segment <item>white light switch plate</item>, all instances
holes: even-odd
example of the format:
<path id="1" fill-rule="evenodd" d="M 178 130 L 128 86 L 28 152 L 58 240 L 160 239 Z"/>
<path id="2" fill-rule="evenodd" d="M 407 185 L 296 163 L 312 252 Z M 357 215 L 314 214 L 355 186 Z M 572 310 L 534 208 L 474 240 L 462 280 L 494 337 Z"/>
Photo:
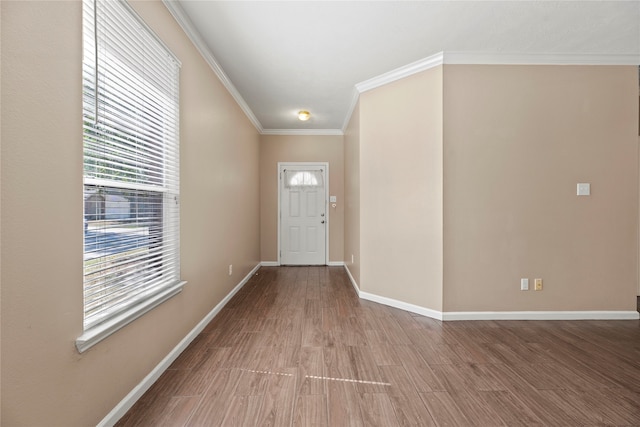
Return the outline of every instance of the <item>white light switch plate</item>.
<path id="1" fill-rule="evenodd" d="M 330 203 L 334 203 L 337 202 L 337 196 L 330 196 Z"/>
<path id="2" fill-rule="evenodd" d="M 577 186 L 577 195 L 580 196 L 589 196 L 590 194 L 590 183 L 578 183 Z"/>

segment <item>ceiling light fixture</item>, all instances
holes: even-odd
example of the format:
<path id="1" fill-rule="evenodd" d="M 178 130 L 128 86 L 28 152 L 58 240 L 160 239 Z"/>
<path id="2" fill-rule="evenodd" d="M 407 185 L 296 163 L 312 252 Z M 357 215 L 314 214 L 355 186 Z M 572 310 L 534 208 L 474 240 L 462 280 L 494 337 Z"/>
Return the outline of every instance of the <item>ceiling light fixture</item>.
<path id="1" fill-rule="evenodd" d="M 305 121 L 309 120 L 311 115 L 309 111 L 303 110 L 302 110 L 298 112 L 298 119 L 301 121 Z"/>

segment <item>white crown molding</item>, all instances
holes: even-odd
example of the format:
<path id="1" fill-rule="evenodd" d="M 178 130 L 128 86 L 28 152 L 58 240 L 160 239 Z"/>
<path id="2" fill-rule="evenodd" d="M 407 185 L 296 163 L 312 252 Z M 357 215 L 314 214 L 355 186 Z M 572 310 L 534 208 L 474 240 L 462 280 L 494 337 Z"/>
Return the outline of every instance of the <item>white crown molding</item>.
<path id="1" fill-rule="evenodd" d="M 567 54 L 545 53 L 528 53 L 524 54 L 510 53 L 464 52 L 440 52 L 433 55 L 356 84 L 355 91 L 342 128 L 343 133 L 345 132 L 361 93 L 383 86 L 437 66 L 445 64 L 470 65 L 635 65 L 640 65 L 640 54 Z"/>
<path id="2" fill-rule="evenodd" d="M 263 133 L 263 127 L 250 108 L 211 53 L 206 44 L 192 23 L 176 0 L 162 0 L 164 4 L 177 22 L 211 68 L 254 126 L 259 133 Z"/>
<path id="3" fill-rule="evenodd" d="M 441 52 L 414 62 L 359 83 L 355 84 L 358 94 L 399 80 L 440 65 L 447 64 L 472 65 L 640 65 L 640 54 L 567 54 L 545 53 L 528 53 L 524 54 L 512 53 L 464 52 Z"/>
<path id="4" fill-rule="evenodd" d="M 355 86 L 358 92 L 361 93 L 388 84 L 415 74 L 443 64 L 444 55 L 443 51 L 425 58 L 414 62 L 390 71 L 362 82 L 356 84 Z"/>
<path id="5" fill-rule="evenodd" d="M 352 117 L 354 111 L 359 99 L 360 92 L 354 86 L 354 90 L 353 90 L 351 102 L 348 108 L 342 128 L 343 135 L 344 134 L 345 134 Z"/>
<path id="6" fill-rule="evenodd" d="M 269 129 L 265 130 L 250 108 L 211 53 L 192 23 L 176 0 L 161 0 L 189 38 L 260 134 L 267 135 L 343 135 L 347 127 L 359 98 L 359 94 L 443 64 L 476 65 L 640 65 L 640 54 L 571 54 L 549 53 L 528 53 L 524 54 L 512 53 L 468 52 L 441 52 L 356 84 L 354 93 L 341 130 L 335 129 L 313 129 L 307 130 L 285 129 Z"/>
<path id="7" fill-rule="evenodd" d="M 478 65 L 640 65 L 640 54 L 586 54 L 554 53 L 527 53 L 523 54 L 513 53 L 466 52 L 443 52 L 443 64 Z"/>
<path id="8" fill-rule="evenodd" d="M 295 135 L 300 136 L 309 135 L 332 136 L 339 136 L 343 135 L 343 131 L 339 129 L 265 129 L 260 133 L 263 135 Z"/>

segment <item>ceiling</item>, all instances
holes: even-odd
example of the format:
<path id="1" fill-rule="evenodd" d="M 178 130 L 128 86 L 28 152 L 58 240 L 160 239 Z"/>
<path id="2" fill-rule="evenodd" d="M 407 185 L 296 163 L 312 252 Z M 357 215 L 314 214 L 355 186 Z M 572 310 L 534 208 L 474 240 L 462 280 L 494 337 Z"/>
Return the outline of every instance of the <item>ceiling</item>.
<path id="1" fill-rule="evenodd" d="M 167 6 L 218 73 L 261 133 L 277 133 L 283 130 L 293 133 L 340 133 L 351 111 L 356 84 L 443 51 L 491 54 L 511 54 L 614 55 L 640 58 L 640 1 L 307 1 L 238 1 L 164 0 Z M 309 110 L 313 117 L 307 122 L 298 121 L 295 114 L 301 109 Z"/>

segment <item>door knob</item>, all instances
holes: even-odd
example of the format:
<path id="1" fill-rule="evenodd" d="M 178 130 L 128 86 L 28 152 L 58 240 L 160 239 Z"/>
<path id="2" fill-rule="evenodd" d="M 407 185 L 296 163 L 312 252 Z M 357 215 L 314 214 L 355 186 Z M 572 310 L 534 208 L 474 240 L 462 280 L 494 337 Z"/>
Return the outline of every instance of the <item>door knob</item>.
<path id="1" fill-rule="evenodd" d="M 326 221 L 322 220 L 321 223 L 324 224 L 325 222 Z"/>
<path id="2" fill-rule="evenodd" d="M 324 217 L 326 215 L 323 213 L 321 213 L 321 217 Z"/>

